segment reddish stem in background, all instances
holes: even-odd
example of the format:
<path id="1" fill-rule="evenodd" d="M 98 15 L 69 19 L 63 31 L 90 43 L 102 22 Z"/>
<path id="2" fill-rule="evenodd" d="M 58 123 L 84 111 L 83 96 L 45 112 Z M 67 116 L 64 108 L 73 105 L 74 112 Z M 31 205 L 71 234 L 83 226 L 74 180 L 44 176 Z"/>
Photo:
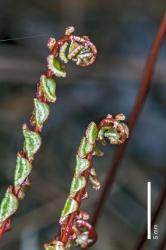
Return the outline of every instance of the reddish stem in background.
<path id="1" fill-rule="evenodd" d="M 129 125 L 130 134 L 132 132 L 136 124 L 142 108 L 146 99 L 150 86 L 152 77 L 154 70 L 155 65 L 158 55 L 161 46 L 165 37 L 166 33 L 166 11 L 160 25 L 159 30 L 155 38 L 148 58 L 145 66 L 142 80 L 140 85 L 140 89 L 138 94 L 128 123 Z M 104 187 L 97 203 L 97 207 L 96 208 L 93 216 L 92 223 L 94 225 L 96 224 L 99 218 L 99 216 L 104 206 L 111 187 L 115 179 L 118 168 L 121 161 L 124 155 L 126 147 L 127 147 L 127 143 L 124 143 L 117 148 L 112 164 L 112 165 L 108 174 L 105 181 Z"/>
<path id="2" fill-rule="evenodd" d="M 166 197 L 166 181 L 165 184 L 163 185 L 165 185 L 161 192 L 161 196 L 160 197 L 157 205 L 154 212 L 151 223 L 151 228 L 153 227 L 156 221 L 157 220 L 161 210 L 164 204 Z M 145 230 L 138 244 L 135 249 L 138 250 L 142 249 L 143 246 L 146 241 L 147 237 L 147 230 Z M 163 249 L 165 248 L 161 248 L 161 250 Z"/>

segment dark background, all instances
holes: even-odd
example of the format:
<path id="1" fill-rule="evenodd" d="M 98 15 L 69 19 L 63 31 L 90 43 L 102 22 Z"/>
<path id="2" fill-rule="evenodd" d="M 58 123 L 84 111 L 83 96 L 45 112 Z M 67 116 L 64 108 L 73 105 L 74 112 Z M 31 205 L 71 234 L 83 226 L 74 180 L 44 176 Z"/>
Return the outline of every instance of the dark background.
<path id="1" fill-rule="evenodd" d="M 28 121 L 33 107 L 33 99 L 39 77 L 46 69 L 46 57 L 49 53 L 46 44 L 49 36 L 57 38 L 63 34 L 66 26 L 74 25 L 76 29 L 76 34 L 88 35 L 96 45 L 99 51 L 97 61 L 93 67 L 85 68 L 79 68 L 73 64 L 67 65 L 67 79 L 57 79 L 57 103 L 51 106 L 51 114 L 43 130 L 43 145 L 34 162 L 31 177 L 32 186 L 25 199 L 21 204 L 19 210 L 13 220 L 13 230 L 5 236 L 4 240 L 0 244 L 0 250 L 40 250 L 44 242 L 52 240 L 58 229 L 58 219 L 68 193 L 71 180 L 73 174 L 75 154 L 81 138 L 89 122 L 93 120 L 97 122 L 109 113 L 114 115 L 121 112 L 129 116 L 138 91 L 144 65 L 152 43 L 166 6 L 165 0 L 113 0 L 109 1 L 67 0 L 52 1 L 48 0 L 0 0 L 0 39 L 8 39 L 18 37 L 44 35 L 39 37 L 12 41 L 0 42 L 0 197 L 2 197 L 7 186 L 12 183 L 16 154 L 21 149 L 23 141 L 21 130 L 22 123 Z M 165 127 L 166 119 L 166 42 L 161 50 L 151 89 L 135 130 L 129 143 L 128 148 L 103 212 L 97 228 L 99 236 L 98 242 L 93 249 L 98 250 L 127 250 L 134 249 L 146 225 L 146 187 L 147 181 L 152 181 L 152 208 L 156 206 L 159 194 L 166 178 L 166 131 Z M 96 169 L 101 181 L 103 181 L 109 169 L 115 147 L 108 146 L 105 150 L 105 157 L 95 162 Z M 166 230 L 166 213 L 163 207 L 158 223 L 159 231 L 159 240 L 151 240 L 143 249 L 157 250 Z M 96 206 L 97 192 L 89 190 L 90 198 L 84 203 L 87 210 L 92 212 Z"/>

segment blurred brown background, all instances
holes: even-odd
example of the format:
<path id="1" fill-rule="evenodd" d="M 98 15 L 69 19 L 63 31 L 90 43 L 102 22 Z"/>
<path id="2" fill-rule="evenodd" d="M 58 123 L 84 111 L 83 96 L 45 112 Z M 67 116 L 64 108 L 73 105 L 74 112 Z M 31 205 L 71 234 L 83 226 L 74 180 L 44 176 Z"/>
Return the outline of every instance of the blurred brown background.
<path id="1" fill-rule="evenodd" d="M 15 164 L 16 153 L 21 149 L 23 140 L 21 126 L 24 121 L 28 121 L 33 105 L 33 99 L 40 74 L 46 71 L 46 57 L 48 53 L 46 45 L 49 36 L 56 37 L 63 35 L 65 26 L 74 25 L 76 29 L 76 34 L 88 35 L 96 45 L 99 51 L 97 61 L 93 67 L 85 68 L 79 68 L 72 64 L 67 66 L 67 79 L 57 79 L 57 103 L 51 107 L 51 114 L 43 131 L 43 145 L 34 162 L 31 177 L 32 186 L 13 220 L 13 230 L 5 236 L 4 240 L 0 244 L 0 250 L 40 250 L 44 242 L 53 239 L 58 229 L 58 219 L 68 193 L 74 167 L 74 159 L 76 150 L 87 125 L 91 120 L 98 121 L 110 113 L 114 115 L 121 112 L 129 116 L 138 90 L 143 68 L 153 39 L 155 35 L 166 6 L 166 2 L 162 0 L 104 0 L 100 1 L 76 0 L 59 0 L 55 1 L 47 0 L 0 0 L 0 39 L 10 39 L 16 37 L 43 35 L 39 37 L 12 41 L 0 42 L 0 183 L 0 197 L 2 198 L 6 188 L 12 181 Z M 121 165 L 113 187 L 111 191 L 97 228 L 99 236 L 98 243 L 91 249 L 98 250 L 132 250 L 138 241 L 146 225 L 146 181 L 152 181 L 152 206 L 155 207 L 161 189 L 166 179 L 166 157 L 165 153 L 166 141 L 166 131 L 165 127 L 166 119 L 166 41 L 161 50 L 150 92 L 136 128 L 129 143 L 125 157 Z M 115 147 L 108 146 L 105 150 L 105 157 L 95 162 L 96 170 L 102 182 L 110 166 Z M 159 229 L 159 240 L 152 240 L 145 245 L 144 249 L 157 250 L 163 238 L 166 228 L 166 213 L 163 207 L 158 223 Z M 83 204 L 90 212 L 94 211 L 98 194 L 94 191 L 90 191 L 90 198 Z"/>

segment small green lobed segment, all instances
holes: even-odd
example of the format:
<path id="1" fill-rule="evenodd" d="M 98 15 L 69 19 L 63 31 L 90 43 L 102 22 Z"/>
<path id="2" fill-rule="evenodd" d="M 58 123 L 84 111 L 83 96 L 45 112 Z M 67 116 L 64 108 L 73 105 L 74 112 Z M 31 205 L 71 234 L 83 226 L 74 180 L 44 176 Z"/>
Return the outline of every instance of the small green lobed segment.
<path id="1" fill-rule="evenodd" d="M 75 194 L 86 186 L 86 178 L 83 176 L 81 176 L 77 178 L 75 177 L 73 178 L 70 191 L 70 196 L 75 196 Z"/>
<path id="2" fill-rule="evenodd" d="M 40 85 L 43 93 L 48 102 L 55 102 L 56 100 L 56 83 L 54 79 L 50 78 L 48 78 L 44 75 L 42 75 L 40 79 Z"/>
<path id="3" fill-rule="evenodd" d="M 98 136 L 100 140 L 103 140 L 104 138 L 108 138 L 111 144 L 118 144 L 120 138 L 120 134 L 117 129 L 112 127 L 113 126 L 105 126 L 107 127 L 102 127 L 99 132 Z"/>
<path id="4" fill-rule="evenodd" d="M 14 178 L 14 187 L 19 186 L 23 183 L 30 173 L 32 169 L 32 166 L 30 162 L 26 159 L 19 155 L 18 154 L 16 162 L 16 166 Z"/>
<path id="5" fill-rule="evenodd" d="M 87 138 L 85 137 L 83 137 L 80 144 L 78 151 L 78 155 L 82 158 L 86 157 L 88 153 L 89 155 L 90 151 L 91 153 L 93 149 L 93 144 L 90 144 Z"/>
<path id="6" fill-rule="evenodd" d="M 68 198 L 66 201 L 64 208 L 62 211 L 60 221 L 60 223 L 64 223 L 63 222 L 67 217 L 69 215 L 76 211 L 78 207 L 77 201 L 76 201 L 72 198 Z"/>
<path id="7" fill-rule="evenodd" d="M 35 132 L 29 130 L 25 124 L 23 126 L 23 130 L 24 140 L 25 138 L 24 142 L 24 146 L 23 148 L 26 153 L 29 160 L 32 160 L 34 158 L 34 154 L 38 151 L 41 145 L 41 135 L 40 137 L 39 133 Z"/>
<path id="8" fill-rule="evenodd" d="M 55 76 L 60 77 L 66 77 L 66 73 L 62 68 L 59 61 L 58 61 L 56 57 L 53 56 L 55 55 L 49 55 L 47 59 L 48 63 L 48 68 L 52 71 Z"/>
<path id="9" fill-rule="evenodd" d="M 36 127 L 40 129 L 42 128 L 44 123 L 47 119 L 49 115 L 50 111 L 50 109 L 48 105 L 48 104 L 42 102 L 35 98 L 34 101 L 34 121 L 36 125 Z"/>
<path id="10" fill-rule="evenodd" d="M 8 218 L 15 213 L 18 208 L 18 200 L 16 196 L 8 189 L 6 192 L 4 197 L 1 203 L 0 208 L 0 223 L 1 223 L 7 219 Z"/>
<path id="11" fill-rule="evenodd" d="M 90 144 L 94 144 L 97 138 L 98 134 L 98 130 L 97 125 L 93 122 L 91 122 L 88 127 L 86 131 L 86 137 L 88 140 Z"/>
<path id="12" fill-rule="evenodd" d="M 89 168 L 90 165 L 90 161 L 86 159 L 83 159 L 78 156 L 76 158 L 75 174 L 75 176 L 78 176 L 82 174 L 85 170 Z"/>
<path id="13" fill-rule="evenodd" d="M 97 125 L 93 122 L 91 122 L 88 127 L 86 131 L 86 137 L 83 137 L 80 144 L 78 151 L 78 155 L 82 158 L 86 157 L 87 155 L 87 154 L 91 153 L 94 147 L 94 144 L 98 136 L 98 130 Z"/>

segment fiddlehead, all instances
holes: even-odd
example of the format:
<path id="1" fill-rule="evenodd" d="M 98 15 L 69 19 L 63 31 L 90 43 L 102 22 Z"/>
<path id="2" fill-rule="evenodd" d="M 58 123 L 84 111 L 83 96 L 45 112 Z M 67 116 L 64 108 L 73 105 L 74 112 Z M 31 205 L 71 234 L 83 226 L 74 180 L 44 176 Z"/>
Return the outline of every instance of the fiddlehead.
<path id="1" fill-rule="evenodd" d="M 124 143 L 127 138 L 129 134 L 128 127 L 122 122 L 125 118 L 123 114 L 119 114 L 114 118 L 110 115 L 101 121 L 98 126 L 93 122 L 90 123 L 86 131 L 85 135 L 82 139 L 76 156 L 76 163 L 74 175 L 71 186 L 70 192 L 64 207 L 62 211 L 59 223 L 60 223 L 60 233 L 56 240 L 52 242 L 45 245 L 45 250 L 69 250 L 74 245 L 81 246 L 81 248 L 86 248 L 91 246 L 95 243 L 97 239 L 97 235 L 94 228 L 88 223 L 89 215 L 80 208 L 82 200 L 87 199 L 87 193 L 86 188 L 89 183 L 94 189 L 98 190 L 100 187 L 100 183 L 96 175 L 95 169 L 92 164 L 92 160 L 93 156 L 102 156 L 103 154 L 97 147 L 97 142 L 100 142 L 105 145 L 107 138 L 111 144 L 119 144 Z"/>
<path id="2" fill-rule="evenodd" d="M 40 133 L 41 133 L 44 123 L 47 119 L 49 115 L 50 111 L 49 103 L 54 103 L 56 100 L 56 83 L 52 76 L 59 77 L 65 77 L 66 73 L 64 69 L 64 63 L 66 63 L 70 60 L 75 61 L 77 65 L 82 66 L 88 66 L 92 64 L 95 60 L 97 52 L 96 47 L 90 42 L 89 38 L 84 36 L 80 37 L 72 35 L 74 31 L 74 27 L 68 27 L 65 32 L 65 35 L 56 41 L 54 38 L 50 38 L 48 42 L 48 47 L 51 52 L 47 59 L 48 67 L 48 71 L 40 77 L 40 81 L 37 87 L 37 91 L 36 96 L 34 99 L 34 109 L 32 113 L 31 121 L 32 129 L 29 129 L 25 123 L 22 128 L 24 139 L 24 143 L 23 148 L 17 155 L 16 166 L 14 178 L 14 184 L 8 188 L 4 197 L 0 205 L 0 239 L 4 234 L 4 233 L 10 229 L 11 223 L 10 217 L 15 213 L 18 208 L 20 200 L 24 197 L 26 189 L 30 184 L 29 179 L 29 175 L 32 169 L 32 162 L 36 153 L 39 149 L 42 142 Z"/>

